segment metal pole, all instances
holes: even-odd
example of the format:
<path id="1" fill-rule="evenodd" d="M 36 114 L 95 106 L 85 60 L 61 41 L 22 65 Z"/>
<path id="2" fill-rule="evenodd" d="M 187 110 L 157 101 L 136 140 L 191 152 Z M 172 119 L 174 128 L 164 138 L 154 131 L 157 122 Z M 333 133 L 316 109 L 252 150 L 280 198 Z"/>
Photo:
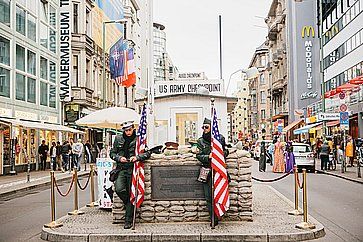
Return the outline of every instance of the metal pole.
<path id="1" fill-rule="evenodd" d="M 320 23 L 319 27 L 320 31 L 320 66 L 321 78 L 322 98 L 322 110 L 324 114 L 326 112 L 325 101 L 325 92 L 324 73 L 324 69 L 323 62 L 324 64 L 323 51 L 323 13 L 322 6 L 323 8 L 322 0 L 319 0 L 319 13 L 320 17 L 319 19 Z M 325 120 L 323 120 L 323 136 L 325 139 L 326 135 L 326 129 L 327 129 Z"/>
<path id="2" fill-rule="evenodd" d="M 135 225 L 136 215 L 137 205 L 138 193 L 139 177 L 139 170 L 137 166 L 137 176 L 135 192 L 135 199 L 134 203 L 135 202 L 133 213 L 133 217 L 132 230 L 135 230 Z M 137 165 L 138 167 L 138 162 L 136 162 L 135 161 L 134 166 Z"/>
<path id="3" fill-rule="evenodd" d="M 220 79 L 224 78 L 222 76 L 222 30 L 221 21 L 222 21 L 221 19 L 221 15 L 219 15 L 219 42 L 220 50 L 219 48 L 220 60 L 219 58 L 220 66 Z"/>
<path id="4" fill-rule="evenodd" d="M 345 165 L 346 159 L 346 141 L 345 128 L 343 128 L 343 141 L 344 139 L 343 146 L 344 150 L 343 153 L 343 158 L 341 170 L 343 174 L 346 170 L 346 163 Z"/>
<path id="5" fill-rule="evenodd" d="M 103 63 L 102 67 L 103 77 L 103 108 L 106 108 L 106 81 L 105 64 L 106 66 L 105 53 L 105 35 L 106 34 L 105 31 L 106 24 L 107 23 L 103 22 L 102 35 L 103 44 L 102 45 L 102 51 L 103 51 L 102 55 Z"/>
<path id="6" fill-rule="evenodd" d="M 296 164 L 294 167 L 294 174 L 295 194 L 295 209 L 292 211 L 288 212 L 289 216 L 290 215 L 298 216 L 303 214 L 301 210 L 299 210 L 298 203 L 299 203 L 298 196 L 299 191 L 298 176 L 298 170 Z"/>
<path id="7" fill-rule="evenodd" d="M 63 226 L 63 224 L 61 223 L 57 223 L 55 220 L 55 180 L 54 171 L 52 171 L 50 172 L 51 180 L 51 222 L 47 224 L 44 225 L 44 227 L 49 228 L 54 228 Z"/>
<path id="8" fill-rule="evenodd" d="M 211 165 L 211 198 L 211 229 L 215 229 L 215 221 L 214 204 L 214 172 L 212 164 Z M 211 103 L 212 109 L 211 107 L 212 113 L 212 118 L 213 118 L 214 100 L 214 98 L 211 99 Z M 212 120 L 212 124 L 213 126 L 213 122 Z M 212 153 L 212 150 L 211 151 Z"/>
<path id="9" fill-rule="evenodd" d="M 84 212 L 79 210 L 78 209 L 78 177 L 77 168 L 75 168 L 73 169 L 74 175 L 74 211 L 70 212 L 68 212 L 68 215 L 79 215 L 84 214 Z"/>
<path id="10" fill-rule="evenodd" d="M 91 191 L 90 189 L 91 195 L 91 203 L 86 205 L 88 206 L 86 207 L 94 207 L 98 206 L 98 203 L 95 202 L 95 193 L 94 188 L 95 190 L 94 177 L 94 166 L 92 163 L 90 166 L 91 170 L 91 174 L 89 175 L 91 175 L 90 180 L 91 178 Z"/>

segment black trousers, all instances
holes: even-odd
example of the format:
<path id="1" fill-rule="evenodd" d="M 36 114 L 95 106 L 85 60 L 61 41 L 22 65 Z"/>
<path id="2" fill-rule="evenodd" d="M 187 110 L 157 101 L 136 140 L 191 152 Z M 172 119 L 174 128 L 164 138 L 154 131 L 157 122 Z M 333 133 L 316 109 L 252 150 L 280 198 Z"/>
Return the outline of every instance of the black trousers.
<path id="1" fill-rule="evenodd" d="M 203 183 L 203 185 L 204 193 L 207 204 L 208 211 L 210 216 L 210 221 L 213 221 L 211 220 L 212 216 L 212 198 L 213 200 L 212 195 L 211 189 L 212 183 L 211 175 L 210 173 L 206 183 Z M 218 221 L 218 218 L 216 214 L 214 214 L 214 220 L 215 222 Z"/>
<path id="2" fill-rule="evenodd" d="M 46 163 L 47 155 L 41 155 L 40 158 L 40 168 L 41 170 L 45 170 L 46 168 Z"/>
<path id="3" fill-rule="evenodd" d="M 320 155 L 321 163 L 321 170 L 327 170 L 327 168 L 329 161 L 329 155 Z"/>
<path id="4" fill-rule="evenodd" d="M 134 206 L 131 204 L 130 199 L 130 195 L 132 179 L 132 175 L 133 169 L 131 168 L 132 169 L 128 169 L 122 170 L 120 171 L 116 180 L 114 183 L 115 187 L 115 191 L 116 193 L 123 202 L 125 206 L 126 213 L 125 214 L 125 222 L 132 222 L 133 220 L 133 216 Z"/>

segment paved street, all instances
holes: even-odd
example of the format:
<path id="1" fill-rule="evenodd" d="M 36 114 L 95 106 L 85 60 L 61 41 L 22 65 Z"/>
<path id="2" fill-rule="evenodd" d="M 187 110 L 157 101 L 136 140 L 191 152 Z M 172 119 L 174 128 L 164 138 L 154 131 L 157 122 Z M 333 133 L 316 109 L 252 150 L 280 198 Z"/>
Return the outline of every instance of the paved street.
<path id="1" fill-rule="evenodd" d="M 363 232 L 362 228 L 363 216 L 363 185 L 332 176 L 321 174 L 316 174 L 308 173 L 308 210 L 310 214 L 325 226 L 326 236 L 318 241 L 363 241 Z M 271 185 L 290 200 L 294 202 L 293 178 L 293 174 L 286 178 L 277 182 L 272 183 Z M 256 161 L 253 166 L 253 176 L 260 178 L 270 178 L 279 176 L 282 174 L 272 174 L 271 167 L 268 163 L 266 173 L 262 173 L 258 172 L 258 162 Z M 300 208 L 302 205 L 301 200 L 302 194 L 300 192 Z"/>
<path id="2" fill-rule="evenodd" d="M 22 197 L 16 197 L 0 198 L 0 242 L 23 241 L 42 241 L 40 238 L 40 234 L 43 224 L 50 222 L 50 189 L 39 188 L 31 191 L 25 192 L 26 195 Z M 56 201 L 57 205 L 56 213 L 57 218 L 63 216 L 69 211 L 73 210 L 73 190 L 68 197 L 64 198 L 56 194 Z M 79 208 L 90 202 L 90 195 L 89 187 L 84 191 L 79 191 Z M 69 181 L 67 181 L 61 188 L 62 192 L 68 189 Z M 80 181 L 82 187 L 86 181 L 86 178 L 81 178 Z"/>

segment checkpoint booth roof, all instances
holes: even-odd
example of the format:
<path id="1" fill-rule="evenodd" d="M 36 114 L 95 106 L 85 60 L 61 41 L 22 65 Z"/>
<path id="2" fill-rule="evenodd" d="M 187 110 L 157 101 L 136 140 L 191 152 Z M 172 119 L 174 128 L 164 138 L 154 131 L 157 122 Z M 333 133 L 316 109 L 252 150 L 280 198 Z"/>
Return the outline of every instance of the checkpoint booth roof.
<path id="1" fill-rule="evenodd" d="M 122 128 L 122 123 L 129 121 L 133 121 L 136 123 L 138 123 L 140 119 L 140 115 L 134 110 L 129 108 L 121 107 L 112 107 L 96 111 L 76 121 L 76 125 L 84 126 L 92 128 L 108 128 L 117 130 Z"/>

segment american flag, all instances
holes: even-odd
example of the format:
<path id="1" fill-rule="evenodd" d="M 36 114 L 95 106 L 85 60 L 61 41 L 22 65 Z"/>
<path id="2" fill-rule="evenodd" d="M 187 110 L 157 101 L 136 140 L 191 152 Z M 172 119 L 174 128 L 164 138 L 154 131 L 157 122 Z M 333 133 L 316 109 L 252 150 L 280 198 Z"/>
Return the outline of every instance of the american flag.
<path id="1" fill-rule="evenodd" d="M 141 205 L 144 199 L 145 186 L 144 183 L 144 166 L 143 162 L 137 161 L 134 164 L 132 179 L 131 192 L 130 200 L 133 205 L 135 206 L 135 199 L 136 201 L 136 206 L 138 209 Z M 143 153 L 145 149 L 146 145 L 146 130 L 147 126 L 146 117 L 147 116 L 146 111 L 146 105 L 144 104 L 140 121 L 139 127 L 137 133 L 136 147 L 135 154 L 136 155 Z M 137 188 L 137 199 L 136 196 L 136 186 Z"/>
<path id="2" fill-rule="evenodd" d="M 220 218 L 229 208 L 230 202 L 229 197 L 228 182 L 226 166 L 223 149 L 221 141 L 221 136 L 219 132 L 216 110 L 213 107 L 212 128 L 212 154 L 211 165 L 214 172 L 213 189 L 214 187 L 214 211 L 216 215 Z"/>

